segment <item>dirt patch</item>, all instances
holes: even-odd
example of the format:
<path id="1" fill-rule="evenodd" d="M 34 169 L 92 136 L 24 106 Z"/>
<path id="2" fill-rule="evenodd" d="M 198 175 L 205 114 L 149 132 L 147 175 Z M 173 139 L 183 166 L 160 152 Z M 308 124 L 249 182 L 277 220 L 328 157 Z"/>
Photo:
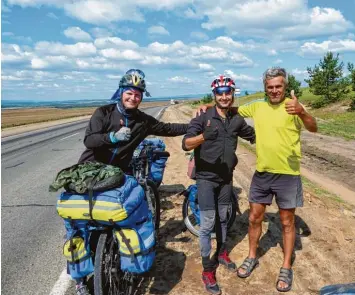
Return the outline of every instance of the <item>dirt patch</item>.
<path id="1" fill-rule="evenodd" d="M 297 234 L 293 268 L 295 277 L 292 291 L 287 294 L 318 294 L 319 289 L 327 284 L 348 283 L 353 281 L 354 275 L 355 254 L 353 250 L 355 246 L 355 207 L 334 202 L 330 199 L 321 199 L 316 196 L 305 192 L 305 206 L 297 211 L 297 217 L 296 222 Z M 155 267 L 148 273 L 137 294 L 183 294 L 190 295 L 205 294 L 201 278 L 202 267 L 200 262 L 199 245 L 198 239 L 185 230 L 182 218 L 182 197 L 177 194 L 192 182 L 186 175 L 188 156 L 181 148 L 181 137 L 163 138 L 171 154 L 164 177 L 164 183 L 160 189 L 163 206 L 159 245 Z M 274 289 L 279 269 L 282 263 L 282 240 L 280 220 L 277 212 L 277 208 L 274 204 L 268 208 L 263 225 L 262 237 L 259 245 L 260 265 L 255 271 L 250 278 L 243 280 L 221 268 L 217 272 L 217 278 L 223 290 L 223 294 L 280 294 Z M 246 189 L 255 166 L 255 156 L 243 148 L 238 148 L 239 163 L 234 174 L 234 185 L 241 188 L 240 199 L 239 203 L 242 214 L 237 216 L 237 220 L 228 234 L 228 246 L 233 260 L 240 265 L 248 252 L 248 205 Z M 161 120 L 172 122 L 184 122 L 189 120 L 188 116 L 177 110 L 181 106 L 168 108 L 164 114 Z M 189 113 L 188 109 L 183 107 L 184 113 Z"/>
<path id="2" fill-rule="evenodd" d="M 341 183 L 351 190 L 355 192 L 355 184 L 354 180 L 355 170 L 355 141 L 353 140 L 347 141 L 341 138 L 337 138 L 318 134 L 314 134 L 307 132 L 302 132 L 302 152 L 303 156 L 302 161 L 302 165 L 311 171 L 335 181 Z"/>

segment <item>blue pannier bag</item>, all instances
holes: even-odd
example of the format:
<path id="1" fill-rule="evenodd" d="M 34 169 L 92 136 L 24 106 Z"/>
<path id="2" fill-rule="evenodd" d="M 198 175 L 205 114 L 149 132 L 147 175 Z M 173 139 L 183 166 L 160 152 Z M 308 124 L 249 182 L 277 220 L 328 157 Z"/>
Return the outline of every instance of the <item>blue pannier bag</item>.
<path id="1" fill-rule="evenodd" d="M 150 159 L 149 164 L 149 171 L 148 178 L 154 182 L 155 182 L 158 187 L 159 187 L 162 181 L 164 172 L 166 165 L 167 157 L 159 157 L 159 159 L 154 160 Z M 165 151 L 166 146 L 164 142 L 160 139 L 156 138 L 148 138 L 150 139 L 146 139 L 140 143 L 136 150 L 136 151 L 140 151 L 141 150 L 146 146 L 151 146 L 156 150 L 161 151 Z"/>
<path id="2" fill-rule="evenodd" d="M 118 239 L 121 254 L 126 253 L 121 258 L 121 269 L 136 273 L 141 273 L 150 269 L 155 259 L 155 233 L 151 215 L 145 196 L 144 190 L 138 183 L 134 177 L 126 175 L 124 183 L 119 187 L 105 191 L 95 191 L 90 194 L 82 194 L 67 192 L 62 192 L 59 196 L 57 202 L 57 212 L 64 220 L 67 233 L 67 239 L 64 245 L 63 252 L 68 262 L 68 273 L 75 279 L 82 278 L 93 272 L 93 259 L 90 247 L 90 230 L 107 225 L 112 225 L 115 229 L 115 235 Z M 119 240 L 120 232 L 128 236 L 128 240 L 124 239 Z M 129 249 L 129 254 L 125 249 Z"/>
<path id="3" fill-rule="evenodd" d="M 193 214 L 198 225 L 200 224 L 200 211 L 198 203 L 197 190 L 197 186 L 198 185 L 194 184 L 188 187 L 185 194 L 188 196 L 189 204 L 189 206 Z"/>
<path id="4" fill-rule="evenodd" d="M 115 235 L 119 242 L 119 246 L 121 267 L 122 270 L 133 273 L 143 273 L 149 271 L 153 264 L 155 259 L 155 237 L 154 224 L 150 215 L 150 218 L 142 224 L 131 228 L 124 228 L 115 231 Z M 125 239 L 129 241 L 129 245 L 124 241 Z"/>
<path id="5" fill-rule="evenodd" d="M 79 279 L 85 277 L 94 271 L 93 257 L 93 253 L 91 252 L 89 240 L 90 233 L 87 228 L 85 223 L 77 223 L 73 227 L 73 223 L 69 221 L 65 221 L 66 233 L 66 240 L 63 247 L 63 254 L 67 260 L 67 273 L 70 274 L 73 279 Z"/>
<path id="6" fill-rule="evenodd" d="M 88 222 L 92 220 L 101 225 L 111 225 L 116 224 L 119 226 L 125 227 L 133 225 L 137 222 L 140 222 L 148 216 L 149 209 L 144 212 L 139 211 L 144 207 L 139 207 L 142 203 L 145 197 L 144 189 L 140 186 L 134 177 L 126 175 L 124 184 L 120 187 L 105 191 L 100 192 L 94 191 L 92 195 L 91 208 L 90 207 L 90 198 L 89 194 L 82 194 L 66 192 L 61 193 L 57 201 L 57 212 L 64 220 L 83 220 Z"/>

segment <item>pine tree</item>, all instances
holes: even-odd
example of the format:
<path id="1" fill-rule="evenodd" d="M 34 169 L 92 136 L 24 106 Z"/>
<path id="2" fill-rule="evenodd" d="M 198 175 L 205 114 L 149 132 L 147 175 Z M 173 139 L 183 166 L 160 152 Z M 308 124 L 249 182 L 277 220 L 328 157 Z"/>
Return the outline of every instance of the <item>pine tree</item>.
<path id="1" fill-rule="evenodd" d="M 322 103 L 317 106 L 324 105 L 337 101 L 345 96 L 348 91 L 347 87 L 349 84 L 347 79 L 343 78 L 343 71 L 344 63 L 339 61 L 339 53 L 335 56 L 332 52 L 328 52 L 319 63 L 319 65 L 315 65 L 313 69 L 309 66 L 307 69 L 309 75 L 309 79 L 304 79 L 309 85 L 311 93 L 322 96 Z"/>
<path id="2" fill-rule="evenodd" d="M 348 70 L 350 73 L 350 80 L 351 86 L 353 91 L 355 91 L 355 73 L 354 64 L 350 63 L 348 63 Z M 355 109 L 355 97 L 354 95 L 351 97 L 350 110 L 354 111 Z"/>
<path id="3" fill-rule="evenodd" d="M 290 99 L 291 95 L 290 94 L 291 90 L 294 90 L 295 94 L 296 97 L 299 98 L 302 96 L 301 82 L 297 80 L 296 80 L 295 76 L 291 75 L 288 75 L 288 85 L 286 89 L 286 97 L 289 97 Z"/>

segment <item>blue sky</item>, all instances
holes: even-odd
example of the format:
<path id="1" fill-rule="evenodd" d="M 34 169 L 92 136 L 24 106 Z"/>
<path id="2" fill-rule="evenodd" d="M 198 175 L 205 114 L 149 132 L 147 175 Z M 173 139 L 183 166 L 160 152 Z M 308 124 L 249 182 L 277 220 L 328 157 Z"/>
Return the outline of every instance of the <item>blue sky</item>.
<path id="1" fill-rule="evenodd" d="M 344 63 L 355 62 L 355 0 L 225 0 L 221 1 L 203 0 L 115 0 L 3 0 L 2 4 L 1 21 L 2 55 L 2 99 L 15 100 L 29 99 L 38 100 L 109 99 L 116 89 L 120 76 L 129 68 L 139 68 L 145 72 L 149 92 L 155 97 L 201 93 L 209 93 L 211 81 L 220 74 L 231 75 L 242 90 L 259 90 L 263 89 L 261 77 L 267 67 L 282 66 L 302 81 L 307 77 L 306 66 L 314 66 L 328 50 L 337 52 Z"/>

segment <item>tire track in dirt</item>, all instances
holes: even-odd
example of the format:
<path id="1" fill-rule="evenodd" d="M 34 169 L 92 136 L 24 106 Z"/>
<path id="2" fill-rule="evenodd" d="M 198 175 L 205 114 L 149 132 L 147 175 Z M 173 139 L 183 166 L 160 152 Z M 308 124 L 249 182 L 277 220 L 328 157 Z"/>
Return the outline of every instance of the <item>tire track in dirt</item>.
<path id="1" fill-rule="evenodd" d="M 317 294 L 320 288 L 327 284 L 346 283 L 354 281 L 355 275 L 355 207 L 338 203 L 328 199 L 322 199 L 305 192 L 305 206 L 297 211 L 296 226 L 297 234 L 295 248 L 295 259 L 293 267 L 295 276 L 292 290 L 287 294 Z M 188 158 L 181 148 L 182 136 L 173 138 L 163 138 L 171 155 L 169 159 L 160 191 L 162 198 L 162 218 L 159 243 L 155 265 L 146 277 L 137 294 L 158 294 L 189 295 L 206 294 L 201 279 L 202 268 L 200 260 L 198 239 L 185 230 L 181 214 L 183 198 L 176 194 L 193 182 L 186 175 Z M 263 224 L 262 235 L 259 246 L 260 265 L 248 279 L 241 279 L 220 267 L 217 272 L 217 277 L 224 294 L 280 294 L 274 289 L 279 269 L 282 263 L 282 243 L 281 226 L 275 203 L 267 209 Z M 242 215 L 238 215 L 235 223 L 228 234 L 228 247 L 231 252 L 230 256 L 239 266 L 248 253 L 248 204 L 246 191 L 242 189 L 239 203 Z M 255 158 L 245 149 L 238 147 L 239 164 L 234 175 L 235 185 L 246 188 L 255 167 Z M 189 107 L 180 105 L 167 108 L 161 120 L 169 122 L 188 122 Z"/>

